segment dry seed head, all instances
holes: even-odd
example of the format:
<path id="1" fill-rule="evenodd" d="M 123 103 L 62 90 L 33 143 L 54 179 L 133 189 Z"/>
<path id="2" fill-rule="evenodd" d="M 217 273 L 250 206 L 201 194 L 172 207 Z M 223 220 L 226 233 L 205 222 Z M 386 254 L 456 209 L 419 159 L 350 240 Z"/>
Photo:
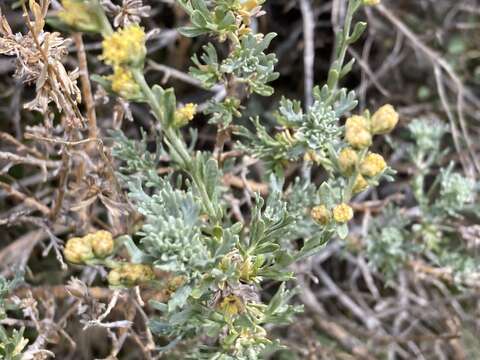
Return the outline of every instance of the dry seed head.
<path id="1" fill-rule="evenodd" d="M 149 17 L 151 12 L 151 7 L 144 5 L 142 0 L 123 0 L 121 6 L 115 4 L 110 0 L 102 0 L 102 5 L 108 14 L 114 17 L 113 23 L 116 28 L 120 26 L 125 27 L 133 23 L 137 24 L 141 22 L 141 17 Z"/>
<path id="2" fill-rule="evenodd" d="M 336 206 L 333 210 L 333 216 L 335 221 L 339 223 L 345 223 L 349 221 L 353 218 L 354 212 L 353 214 L 353 209 L 348 205 L 344 203 L 341 204 Z"/>
<path id="3" fill-rule="evenodd" d="M 317 222 L 322 225 L 325 225 L 329 223 L 332 217 L 331 211 L 325 206 L 323 205 L 318 205 L 320 206 L 316 206 L 311 210 L 310 214 L 313 219 Z"/>
<path id="4" fill-rule="evenodd" d="M 360 170 L 361 174 L 367 177 L 374 177 L 382 173 L 386 169 L 387 165 L 384 159 L 381 155 L 374 153 L 369 153 L 365 158 L 360 165 Z"/>
<path id="5" fill-rule="evenodd" d="M 350 174 L 354 171 L 358 161 L 358 156 L 356 152 L 352 148 L 348 147 L 343 149 L 342 149 L 338 157 L 338 161 L 341 172 L 345 175 L 349 175 Z"/>
<path id="6" fill-rule="evenodd" d="M 375 112 L 371 119 L 372 125 L 372 132 L 376 135 L 381 134 L 385 134 L 389 133 L 394 129 L 397 124 L 399 120 L 399 116 L 392 105 L 388 104 L 383 106 Z"/>
<path id="7" fill-rule="evenodd" d="M 345 126 L 346 129 L 345 134 L 345 138 L 348 143 L 353 147 L 357 149 L 361 149 L 369 147 L 372 143 L 372 136 L 370 132 L 370 125 L 368 119 L 362 116 L 355 115 L 347 119 Z"/>

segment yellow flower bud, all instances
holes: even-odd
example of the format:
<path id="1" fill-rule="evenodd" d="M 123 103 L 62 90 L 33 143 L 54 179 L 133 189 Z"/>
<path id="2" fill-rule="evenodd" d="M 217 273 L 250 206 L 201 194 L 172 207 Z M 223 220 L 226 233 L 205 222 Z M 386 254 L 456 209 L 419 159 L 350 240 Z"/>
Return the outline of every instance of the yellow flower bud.
<path id="1" fill-rule="evenodd" d="M 365 158 L 360 165 L 360 173 L 367 177 L 374 177 L 382 173 L 386 169 L 387 165 L 385 161 L 381 155 L 374 153 L 369 153 Z"/>
<path id="2" fill-rule="evenodd" d="M 96 257 L 100 258 L 104 258 L 112 254 L 114 249 L 115 244 L 113 237 L 111 233 L 107 231 L 102 230 L 94 233 L 90 234 L 85 237 L 89 239 L 94 253 Z"/>
<path id="3" fill-rule="evenodd" d="M 76 237 L 77 238 L 72 238 L 67 241 L 64 251 L 64 255 L 67 261 L 76 264 L 82 264 L 89 260 L 93 259 L 95 256 L 92 249 L 90 242 L 84 238 L 80 238 Z"/>
<path id="4" fill-rule="evenodd" d="M 227 296 L 221 301 L 221 302 L 219 306 L 221 311 L 226 315 L 226 316 L 231 317 L 235 316 L 240 313 L 244 311 L 244 305 L 242 301 L 238 296 L 232 294 Z"/>
<path id="5" fill-rule="evenodd" d="M 363 0 L 363 5 L 368 6 L 373 6 L 377 5 L 381 3 L 381 0 Z"/>
<path id="6" fill-rule="evenodd" d="M 399 116 L 392 105 L 387 104 L 383 106 L 375 112 L 371 119 L 372 123 L 372 131 L 374 135 L 381 134 L 386 134 L 390 132 L 394 129 L 397 124 L 399 120 Z"/>
<path id="7" fill-rule="evenodd" d="M 126 263 L 117 268 L 111 270 L 108 276 L 108 281 L 110 285 L 115 286 L 120 286 L 131 287 L 142 284 L 155 279 L 155 275 L 153 270 L 151 266 L 143 264 L 136 264 Z"/>
<path id="8" fill-rule="evenodd" d="M 367 189 L 369 185 L 367 181 L 365 179 L 361 174 L 359 174 L 356 179 L 352 190 L 353 194 L 356 194 L 361 192 Z"/>
<path id="9" fill-rule="evenodd" d="M 144 30 L 138 24 L 132 24 L 105 37 L 102 43 L 103 51 L 101 58 L 108 64 L 114 66 L 138 66 L 143 65 L 147 50 L 145 45 L 146 37 Z"/>
<path id="10" fill-rule="evenodd" d="M 192 121 L 196 113 L 197 105 L 192 103 L 189 103 L 184 106 L 176 110 L 174 115 L 175 119 L 175 125 L 176 127 L 180 127 L 185 125 L 189 122 Z"/>
<path id="11" fill-rule="evenodd" d="M 313 150 L 308 150 L 304 155 L 304 161 L 307 162 L 311 162 L 320 163 L 321 159 L 319 155 Z"/>
<path id="12" fill-rule="evenodd" d="M 107 80 L 111 81 L 111 87 L 113 91 L 122 97 L 127 100 L 132 100 L 141 97 L 142 93 L 140 87 L 133 77 L 132 73 L 129 69 L 122 66 L 114 66 L 114 74 L 107 76 Z"/>
<path id="13" fill-rule="evenodd" d="M 370 132 L 370 126 L 369 121 L 365 117 L 356 115 L 351 117 L 347 119 L 345 126 L 346 129 L 345 134 L 345 139 L 353 148 L 360 149 L 368 147 L 372 144 L 372 136 Z"/>
<path id="14" fill-rule="evenodd" d="M 349 221 L 353 218 L 354 212 L 353 214 L 353 209 L 348 205 L 344 203 L 341 204 L 336 206 L 333 210 L 333 216 L 336 222 L 341 223 L 345 223 Z"/>
<path id="15" fill-rule="evenodd" d="M 332 216 L 331 212 L 327 207 L 323 205 L 318 205 L 320 206 L 316 206 L 311 210 L 310 214 L 313 219 L 317 222 L 322 225 L 327 225 L 330 221 Z"/>
<path id="16" fill-rule="evenodd" d="M 358 161 L 358 155 L 352 148 L 348 147 L 343 149 L 342 149 L 338 157 L 338 161 L 341 172 L 345 175 L 349 175 L 354 171 Z"/>

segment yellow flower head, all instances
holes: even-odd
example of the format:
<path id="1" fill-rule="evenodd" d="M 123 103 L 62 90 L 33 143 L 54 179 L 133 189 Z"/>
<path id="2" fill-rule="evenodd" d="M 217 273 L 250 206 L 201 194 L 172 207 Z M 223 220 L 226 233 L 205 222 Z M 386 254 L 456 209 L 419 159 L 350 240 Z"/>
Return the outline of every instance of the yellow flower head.
<path id="1" fill-rule="evenodd" d="M 100 258 L 104 258 L 112 254 L 114 249 L 115 244 L 113 237 L 111 233 L 107 231 L 102 230 L 88 235 L 83 238 L 90 241 L 92 249 L 96 257 Z"/>
<path id="2" fill-rule="evenodd" d="M 227 317 L 231 317 L 235 316 L 240 313 L 244 311 L 244 305 L 242 301 L 238 296 L 231 294 L 227 296 L 221 301 L 221 302 L 219 306 L 221 310 Z"/>
<path id="3" fill-rule="evenodd" d="M 348 205 L 344 203 L 341 204 L 336 206 L 333 210 L 333 216 L 335 221 L 339 223 L 345 223 L 349 221 L 353 218 L 354 212 L 353 214 L 353 209 Z"/>
<path id="4" fill-rule="evenodd" d="M 102 28 L 102 24 L 95 11 L 91 7 L 88 3 L 81 0 L 62 0 L 63 10 L 58 11 L 57 15 L 60 20 L 66 24 L 79 30 L 84 31 L 97 32 L 101 32 Z"/>
<path id="5" fill-rule="evenodd" d="M 372 144 L 372 136 L 370 132 L 370 126 L 369 121 L 365 117 L 356 115 L 351 117 L 347 119 L 345 126 L 346 129 L 345 134 L 345 138 L 348 143 L 353 147 L 357 149 L 362 149 L 368 147 Z"/>
<path id="6" fill-rule="evenodd" d="M 386 134 L 390 132 L 394 129 L 397 124 L 399 120 L 399 116 L 392 105 L 388 104 L 383 106 L 375 112 L 372 118 L 372 131 L 374 135 L 381 134 Z"/>
<path id="7" fill-rule="evenodd" d="M 384 159 L 381 155 L 374 153 L 369 153 L 365 158 L 360 165 L 360 170 L 361 174 L 367 177 L 374 177 L 382 173 L 386 169 L 387 165 Z"/>
<path id="8" fill-rule="evenodd" d="M 145 44 L 146 40 L 146 36 L 144 30 L 137 24 L 132 24 L 105 37 L 102 44 L 103 48 L 103 52 L 101 58 L 108 64 L 112 66 L 142 66 L 146 55 L 146 48 Z"/>
<path id="9" fill-rule="evenodd" d="M 310 214 L 313 219 L 317 222 L 322 225 L 325 225 L 329 223 L 332 217 L 331 211 L 325 206 L 323 205 L 318 205 L 320 206 L 316 206 L 311 210 Z"/>
<path id="10" fill-rule="evenodd" d="M 91 244 L 89 240 L 83 237 L 83 238 L 76 237 L 68 240 L 65 247 L 64 252 L 65 259 L 69 262 L 76 264 L 81 264 L 85 262 L 94 258 L 95 256 L 92 249 Z"/>
<path id="11" fill-rule="evenodd" d="M 352 148 L 348 147 L 343 149 L 342 149 L 338 157 L 338 161 L 341 172 L 345 175 L 349 175 L 354 171 L 358 161 L 358 156 L 356 152 Z"/>
<path id="12" fill-rule="evenodd" d="M 367 189 L 369 185 L 367 181 L 365 179 L 361 174 L 359 174 L 356 179 L 352 190 L 353 194 L 357 194 Z"/>
<path id="13" fill-rule="evenodd" d="M 155 279 L 155 274 L 152 267 L 148 265 L 142 264 L 136 264 L 126 263 L 117 268 L 111 270 L 108 276 L 108 281 L 110 285 L 115 286 L 120 286 L 131 287 L 142 284 Z"/>
<path id="14" fill-rule="evenodd" d="M 133 77 L 132 72 L 128 69 L 124 67 L 120 66 L 114 66 L 114 73 L 106 78 L 111 82 L 111 87 L 113 91 L 122 97 L 127 100 L 137 99 L 137 98 L 141 97 L 141 91 L 140 87 Z"/>
<path id="15" fill-rule="evenodd" d="M 189 103 L 184 106 L 180 108 L 175 111 L 175 125 L 176 127 L 180 127 L 185 125 L 189 122 L 192 121 L 196 113 L 197 108 L 197 104 Z"/>
<path id="16" fill-rule="evenodd" d="M 381 3 L 381 0 L 363 0 L 363 5 L 368 6 L 373 6 L 377 5 Z"/>
<path id="17" fill-rule="evenodd" d="M 259 6 L 262 3 L 257 0 L 243 0 L 242 2 L 241 0 L 240 10 L 246 12 L 250 12 Z"/>

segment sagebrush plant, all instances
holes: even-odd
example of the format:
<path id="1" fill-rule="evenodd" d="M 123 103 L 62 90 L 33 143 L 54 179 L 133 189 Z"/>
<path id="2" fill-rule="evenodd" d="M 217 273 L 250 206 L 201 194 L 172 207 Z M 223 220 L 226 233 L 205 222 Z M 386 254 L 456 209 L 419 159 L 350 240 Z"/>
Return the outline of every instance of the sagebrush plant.
<path id="1" fill-rule="evenodd" d="M 338 33 L 335 53 L 326 84 L 313 88 L 314 103 L 305 108 L 296 100 L 282 99 L 275 114 L 275 127 L 267 126 L 258 115 L 253 117 L 248 125 L 237 122 L 244 110 L 242 104 L 249 95 L 272 96 L 274 89 L 271 83 L 280 75 L 275 71 L 276 57 L 267 50 L 275 35 L 254 33 L 251 26 L 252 19 L 263 15 L 261 0 L 180 0 L 176 1 L 190 18 L 190 25 L 178 29 L 183 36 L 192 37 L 208 35 L 230 49 L 223 59 L 213 43 L 206 44 L 201 55 L 193 55 L 190 73 L 207 89 L 221 85 L 226 91 L 222 101 L 213 99 L 201 110 L 218 129 L 217 145 L 212 151 L 195 151 L 195 130 L 187 135 L 185 130 L 198 111 L 197 103 L 177 104 L 174 89 L 148 83 L 144 75 L 148 37 L 136 16 L 111 24 L 103 7 L 98 0 L 64 0 L 52 23 L 74 31 L 97 33 L 103 37 L 101 60 L 112 69 L 109 76 L 91 76 L 109 93 L 126 101 L 141 103 L 149 107 L 156 119 L 156 153 L 149 152 L 146 140 L 138 142 L 130 139 L 119 130 L 111 132 L 113 154 L 119 165 L 117 175 L 136 211 L 142 215 L 141 227 L 116 237 L 106 231 L 97 231 L 67 240 L 63 254 L 68 263 L 79 265 L 102 266 L 109 269 L 108 282 L 115 289 L 142 286 L 163 290 L 166 295 L 163 302 L 154 300 L 149 304 L 158 312 L 150 321 L 150 328 L 158 337 L 158 349 L 186 358 L 201 359 L 258 359 L 267 346 L 276 345 L 267 330 L 269 325 L 288 323 L 302 308 L 289 303 L 296 290 L 288 288 L 288 280 L 293 279 L 292 264 L 317 252 L 334 236 L 344 239 L 348 236 L 348 222 L 355 216 L 350 203 L 355 195 L 378 185 L 381 178 L 390 179 L 393 173 L 381 155 L 370 151 L 374 137 L 389 134 L 397 124 L 399 117 L 392 105 L 385 105 L 373 112 L 352 115 L 357 105 L 355 93 L 341 86 L 341 81 L 352 69 L 354 60 L 347 62 L 347 48 L 362 36 L 367 23 L 354 21 L 354 15 L 363 6 L 376 5 L 379 1 L 349 0 L 343 29 Z M 248 211 L 248 219 L 243 221 L 232 217 L 228 194 L 233 190 L 223 185 L 222 179 L 235 160 L 222 158 L 225 139 L 232 135 L 238 139 L 237 150 L 263 162 L 268 170 L 269 196 L 256 194 Z M 52 82 L 34 109 L 43 111 L 51 100 L 74 120 L 79 102 L 74 74 L 68 74 L 60 64 L 56 64 L 60 86 L 51 93 Z M 461 179 L 446 171 L 441 182 L 442 199 L 434 223 L 461 210 L 468 199 L 455 189 L 464 185 Z M 292 183 L 285 183 L 285 170 L 290 163 L 302 163 L 302 175 Z M 310 172 L 314 166 L 326 170 L 327 178 L 321 183 L 314 183 Z M 261 298 L 262 290 L 267 282 L 278 289 L 269 299 Z M 32 0 L 29 6 L 39 19 L 47 10 Z M 14 334 L 14 350 L 24 345 L 20 334 Z M 64 86 L 73 97 L 61 97 Z M 158 169 L 169 167 L 166 176 Z M 122 252 L 125 248 L 129 254 L 127 260 Z M 447 215 L 440 213 L 448 205 Z"/>

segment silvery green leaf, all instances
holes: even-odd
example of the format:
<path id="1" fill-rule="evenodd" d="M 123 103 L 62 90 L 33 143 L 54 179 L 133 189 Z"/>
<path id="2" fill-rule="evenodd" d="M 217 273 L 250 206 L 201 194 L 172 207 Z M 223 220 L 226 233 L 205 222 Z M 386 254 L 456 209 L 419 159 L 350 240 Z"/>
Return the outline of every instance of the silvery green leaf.
<path id="1" fill-rule="evenodd" d="M 348 235 L 349 231 L 348 226 L 347 224 L 340 224 L 342 225 L 338 225 L 336 230 L 338 235 L 340 239 L 345 239 Z"/>
<path id="2" fill-rule="evenodd" d="M 168 303 L 168 311 L 171 312 L 175 311 L 178 308 L 182 308 L 185 304 L 192 291 L 192 288 L 188 285 L 184 285 L 186 286 L 183 286 L 174 293 Z"/>

